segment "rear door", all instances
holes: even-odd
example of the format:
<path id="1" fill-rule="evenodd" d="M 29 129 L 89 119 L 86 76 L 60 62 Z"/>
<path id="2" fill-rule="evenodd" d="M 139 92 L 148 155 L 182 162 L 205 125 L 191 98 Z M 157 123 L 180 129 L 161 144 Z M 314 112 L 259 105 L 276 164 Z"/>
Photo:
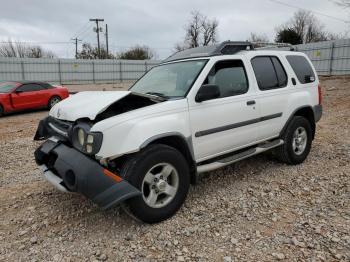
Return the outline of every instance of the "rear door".
<path id="1" fill-rule="evenodd" d="M 43 90 L 45 88 L 38 84 L 34 83 L 27 83 L 29 84 L 24 84 L 17 88 L 14 93 L 11 94 L 14 107 L 17 110 L 29 109 L 34 108 L 40 107 L 42 104 L 42 95 L 44 95 L 39 92 Z"/>
<path id="2" fill-rule="evenodd" d="M 251 79 L 247 73 L 245 60 L 237 59 L 210 62 L 210 70 L 202 84 L 207 84 L 218 85 L 221 97 L 197 103 L 193 97 L 189 101 L 189 108 L 193 143 L 195 156 L 198 161 L 202 161 L 234 150 L 251 144 L 255 142 L 258 129 L 258 124 L 255 122 L 260 114 L 255 101 L 256 97 L 254 85 L 250 85 Z"/>
<path id="3" fill-rule="evenodd" d="M 278 136 L 281 129 L 284 123 L 284 115 L 288 106 L 288 97 L 293 85 L 292 81 L 288 77 L 286 71 L 281 62 L 281 57 L 274 55 L 263 56 L 259 55 L 250 59 L 258 86 L 258 98 L 257 100 L 260 106 L 260 124 L 259 131 L 257 134 L 257 140 L 261 141 Z"/>

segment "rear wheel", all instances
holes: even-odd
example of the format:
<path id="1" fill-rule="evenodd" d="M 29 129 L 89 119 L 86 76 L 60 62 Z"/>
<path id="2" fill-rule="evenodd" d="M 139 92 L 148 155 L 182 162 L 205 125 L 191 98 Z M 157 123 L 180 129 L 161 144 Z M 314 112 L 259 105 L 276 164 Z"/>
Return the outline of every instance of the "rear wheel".
<path id="1" fill-rule="evenodd" d="M 188 163 L 180 152 L 173 148 L 165 145 L 151 145 L 126 161 L 121 170 L 122 177 L 141 191 L 142 195 L 131 199 L 127 201 L 126 206 L 128 212 L 131 216 L 147 223 L 156 223 L 164 220 L 174 215 L 184 202 L 189 188 L 190 179 Z"/>
<path id="2" fill-rule="evenodd" d="M 58 96 L 54 96 L 52 97 L 51 97 L 48 104 L 48 108 L 51 109 L 55 104 L 59 103 L 62 99 Z"/>
<path id="3" fill-rule="evenodd" d="M 276 155 L 279 160 L 285 163 L 293 165 L 301 163 L 305 160 L 309 153 L 311 148 L 312 140 L 312 129 L 310 123 L 306 118 L 299 116 L 295 116 L 291 121 L 282 137 L 284 144 L 275 150 Z"/>

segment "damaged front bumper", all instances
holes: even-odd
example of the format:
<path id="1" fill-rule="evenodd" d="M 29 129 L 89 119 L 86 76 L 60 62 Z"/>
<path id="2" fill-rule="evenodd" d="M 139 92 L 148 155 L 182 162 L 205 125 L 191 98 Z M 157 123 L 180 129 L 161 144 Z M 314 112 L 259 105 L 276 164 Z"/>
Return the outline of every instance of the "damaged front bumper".
<path id="1" fill-rule="evenodd" d="M 49 139 L 40 146 L 35 152 L 35 158 L 46 179 L 54 185 L 58 190 L 65 192 L 77 192 L 82 194 L 104 209 L 106 209 L 135 196 L 139 196 L 141 193 L 138 189 L 108 170 L 104 168 L 97 162 L 77 150 L 66 145 L 57 140 L 56 141 Z"/>

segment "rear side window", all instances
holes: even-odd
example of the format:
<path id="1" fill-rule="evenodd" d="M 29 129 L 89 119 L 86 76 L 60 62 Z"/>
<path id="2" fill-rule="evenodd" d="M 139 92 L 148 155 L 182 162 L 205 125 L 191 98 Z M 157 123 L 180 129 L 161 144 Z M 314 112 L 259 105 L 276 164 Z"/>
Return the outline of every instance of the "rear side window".
<path id="1" fill-rule="evenodd" d="M 252 65 L 258 84 L 260 90 L 267 90 L 285 87 L 287 84 L 288 79 L 285 71 L 281 63 L 277 57 L 264 56 L 260 56 L 252 59 L 251 61 Z"/>
<path id="2" fill-rule="evenodd" d="M 304 84 L 307 83 L 314 82 L 315 80 L 315 75 L 313 70 L 310 64 L 305 57 L 301 56 L 293 55 L 288 55 L 290 56 L 286 56 L 286 57 L 297 77 L 300 83 Z"/>

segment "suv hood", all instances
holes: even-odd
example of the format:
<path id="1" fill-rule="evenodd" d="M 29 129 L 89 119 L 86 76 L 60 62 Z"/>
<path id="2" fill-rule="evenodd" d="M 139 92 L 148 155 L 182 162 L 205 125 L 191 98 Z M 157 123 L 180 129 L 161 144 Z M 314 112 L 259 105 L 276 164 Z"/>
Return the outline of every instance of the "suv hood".
<path id="1" fill-rule="evenodd" d="M 72 95 L 68 98 L 55 105 L 50 111 L 49 115 L 56 118 L 63 120 L 72 121 L 82 118 L 89 118 L 90 120 L 94 120 L 98 114 L 102 112 L 112 104 L 130 94 L 130 91 L 88 91 L 84 92 L 80 92 L 74 95 Z"/>

